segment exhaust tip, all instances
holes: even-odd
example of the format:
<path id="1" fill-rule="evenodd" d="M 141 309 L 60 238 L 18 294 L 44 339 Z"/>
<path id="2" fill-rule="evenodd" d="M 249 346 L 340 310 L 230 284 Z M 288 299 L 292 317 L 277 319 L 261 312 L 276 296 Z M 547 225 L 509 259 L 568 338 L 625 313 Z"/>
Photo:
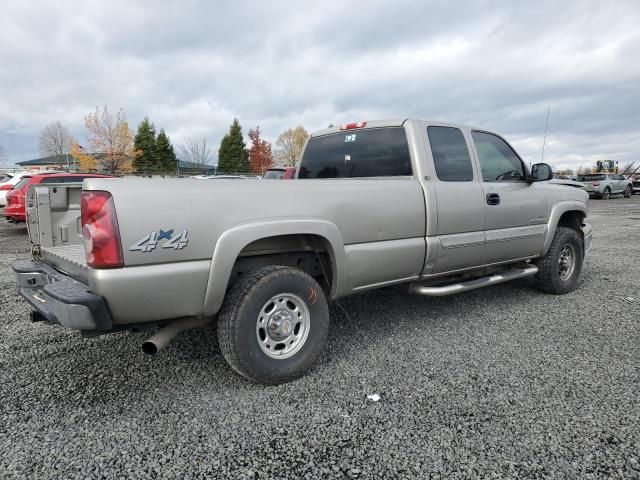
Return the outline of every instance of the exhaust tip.
<path id="1" fill-rule="evenodd" d="M 150 355 L 155 355 L 158 351 L 158 349 L 155 343 L 151 341 L 145 341 L 142 345 L 142 349 L 145 354 Z"/>

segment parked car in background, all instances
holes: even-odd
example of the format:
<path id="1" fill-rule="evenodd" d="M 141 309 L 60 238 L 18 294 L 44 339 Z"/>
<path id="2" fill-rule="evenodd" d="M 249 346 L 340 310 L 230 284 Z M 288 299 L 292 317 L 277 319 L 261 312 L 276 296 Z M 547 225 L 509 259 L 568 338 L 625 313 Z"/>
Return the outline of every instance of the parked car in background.
<path id="1" fill-rule="evenodd" d="M 579 175 L 578 181 L 582 183 L 590 197 L 599 197 L 603 199 L 609 199 L 611 195 L 622 194 L 626 197 L 630 197 L 633 191 L 632 182 L 622 175 L 615 173 L 594 173 Z"/>
<path id="2" fill-rule="evenodd" d="M 30 177 L 34 174 L 30 172 L 20 172 L 12 174 L 5 174 L 9 177 L 0 182 L 0 207 L 4 207 L 7 203 L 7 193 L 13 189 L 24 177 Z"/>
<path id="3" fill-rule="evenodd" d="M 632 193 L 635 194 L 640 193 L 640 174 L 633 174 L 630 179 L 632 183 Z"/>
<path id="4" fill-rule="evenodd" d="M 262 178 L 265 179 L 295 179 L 296 167 L 275 167 L 267 170 Z"/>
<path id="5" fill-rule="evenodd" d="M 65 173 L 58 173 L 42 174 L 30 176 L 24 175 L 18 183 L 7 194 L 7 203 L 4 209 L 3 214 L 9 221 L 18 222 L 26 220 L 26 204 L 25 200 L 27 191 L 30 186 L 40 184 L 57 184 L 80 183 L 86 178 L 109 178 L 109 175 L 81 173 Z"/>

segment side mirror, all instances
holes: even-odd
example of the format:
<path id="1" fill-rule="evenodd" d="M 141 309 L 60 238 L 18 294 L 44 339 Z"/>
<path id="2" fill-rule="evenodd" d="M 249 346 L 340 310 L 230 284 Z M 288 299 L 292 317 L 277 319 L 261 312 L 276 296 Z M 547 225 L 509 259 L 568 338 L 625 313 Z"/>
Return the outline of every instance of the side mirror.
<path id="1" fill-rule="evenodd" d="M 553 179 L 553 173 L 551 168 L 548 164 L 544 163 L 539 163 L 533 165 L 531 169 L 531 175 L 529 179 L 531 183 L 532 182 L 545 181 Z"/>

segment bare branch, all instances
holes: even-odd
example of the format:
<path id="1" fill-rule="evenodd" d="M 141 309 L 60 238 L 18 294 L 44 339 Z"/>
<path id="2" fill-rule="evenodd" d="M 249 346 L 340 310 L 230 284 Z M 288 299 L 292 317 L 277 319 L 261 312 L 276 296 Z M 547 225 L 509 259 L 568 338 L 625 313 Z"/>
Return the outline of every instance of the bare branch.
<path id="1" fill-rule="evenodd" d="M 200 167 L 202 167 L 208 163 L 210 158 L 211 152 L 210 148 L 208 147 L 206 139 L 194 140 L 188 137 L 186 139 L 184 144 L 179 146 L 178 149 L 180 159 L 186 162 L 189 162 Z"/>
<path id="2" fill-rule="evenodd" d="M 71 136 L 67 128 L 59 121 L 54 121 L 43 128 L 40 133 L 39 142 L 39 147 L 40 151 L 43 156 L 60 156 L 60 157 L 69 153 L 69 145 L 71 140 Z"/>

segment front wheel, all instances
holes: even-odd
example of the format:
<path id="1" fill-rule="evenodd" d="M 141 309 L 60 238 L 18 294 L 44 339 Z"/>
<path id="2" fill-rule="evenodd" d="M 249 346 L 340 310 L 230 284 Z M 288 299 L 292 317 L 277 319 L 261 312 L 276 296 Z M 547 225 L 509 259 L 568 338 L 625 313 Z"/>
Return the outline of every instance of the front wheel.
<path id="1" fill-rule="evenodd" d="M 626 198 L 630 198 L 632 194 L 632 188 L 629 186 L 627 186 L 624 191 L 624 197 Z"/>
<path id="2" fill-rule="evenodd" d="M 256 270 L 233 285 L 227 293 L 218 317 L 218 340 L 224 358 L 236 372 L 255 382 L 267 384 L 280 384 L 300 377 L 313 366 L 320 356 L 326 342 L 329 323 L 328 304 L 323 290 L 313 278 L 299 269 L 282 266 L 268 266 Z"/>
<path id="3" fill-rule="evenodd" d="M 539 271 L 534 277 L 537 287 L 542 291 L 553 294 L 563 294 L 571 292 L 577 288 L 578 279 L 582 269 L 584 255 L 582 241 L 578 233 L 573 229 L 565 227 L 557 227 L 551 246 L 547 254 L 538 260 L 537 264 Z"/>

